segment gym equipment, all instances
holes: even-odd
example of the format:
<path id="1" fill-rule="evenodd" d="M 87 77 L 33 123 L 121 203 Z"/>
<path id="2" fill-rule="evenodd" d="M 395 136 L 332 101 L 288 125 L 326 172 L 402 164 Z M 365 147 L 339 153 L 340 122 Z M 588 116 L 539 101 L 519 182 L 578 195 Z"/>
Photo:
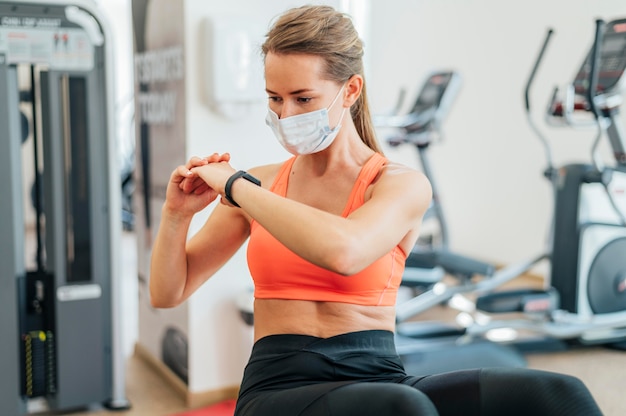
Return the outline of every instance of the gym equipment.
<path id="1" fill-rule="evenodd" d="M 537 258 L 537 262 L 548 258 L 551 267 L 544 291 L 502 292 L 480 296 L 476 303 L 476 310 L 491 313 L 523 313 L 523 318 L 493 320 L 481 315 L 482 321 L 468 325 L 465 331 L 466 338 L 487 337 L 505 329 L 510 332 L 506 341 L 524 350 L 526 340 L 518 335 L 520 330 L 532 334 L 528 338 L 536 349 L 535 336 L 548 341 L 561 340 L 565 347 L 574 344 L 590 345 L 594 344 L 611 345 L 626 340 L 626 202 L 626 141 L 618 116 L 625 84 L 626 56 L 626 18 L 609 22 L 597 20 L 594 44 L 573 81 L 561 98 L 558 87 L 554 90 L 548 112 L 548 122 L 554 126 L 595 127 L 597 132 L 591 151 L 591 164 L 569 164 L 557 168 L 553 166 L 551 147 L 531 116 L 529 94 L 531 86 L 553 31 L 549 30 L 526 86 L 525 93 L 525 106 L 530 125 L 539 138 L 545 150 L 548 166 L 544 173 L 552 185 L 555 201 L 548 250 Z M 616 163 L 612 166 L 605 165 L 599 154 L 599 142 L 606 132 Z M 594 118 L 586 117 L 590 112 Z"/>
<path id="2" fill-rule="evenodd" d="M 449 233 L 442 206 L 439 190 L 430 163 L 428 154 L 431 144 L 442 140 L 442 124 L 449 112 L 462 84 L 461 76 L 455 71 L 442 70 L 430 73 L 425 80 L 410 111 L 405 115 L 398 115 L 405 93 L 402 89 L 394 111 L 390 115 L 374 117 L 374 123 L 376 127 L 394 128 L 395 133 L 386 138 L 388 144 L 394 147 L 406 144 L 414 145 L 417 151 L 422 171 L 430 181 L 432 189 L 432 201 L 423 219 L 422 232 L 413 250 L 408 256 L 402 282 L 403 286 L 413 288 L 415 293 L 423 293 L 441 281 L 446 273 L 456 276 L 461 283 L 468 282 L 474 275 L 489 275 L 496 269 L 491 265 L 449 252 Z M 400 304 L 397 312 L 400 322 L 413 315 L 414 301 Z M 442 261 L 446 266 L 441 266 Z"/>
<path id="3" fill-rule="evenodd" d="M 397 115 L 405 93 L 402 90 L 395 110 L 391 115 L 374 117 L 374 124 L 378 127 L 392 127 L 396 132 L 385 139 L 392 146 L 399 146 L 407 143 L 416 147 L 422 171 L 431 183 L 433 198 L 423 220 L 428 230 L 428 222 L 436 224 L 430 227 L 430 232 L 434 227 L 435 235 L 429 233 L 425 239 L 420 238 L 407 259 L 402 285 L 413 288 L 416 295 L 411 299 L 398 304 L 396 313 L 397 321 L 401 323 L 435 305 L 446 302 L 455 296 L 476 290 L 475 277 L 490 278 L 495 272 L 494 265 L 451 252 L 449 248 L 449 234 L 441 202 L 440 194 L 428 156 L 430 145 L 442 139 L 442 123 L 448 114 L 461 86 L 461 76 L 455 71 L 441 70 L 430 73 L 425 80 L 414 104 L 409 113 L 405 115 Z M 419 332 L 423 331 L 424 323 L 407 323 L 399 325 L 398 330 L 402 333 L 415 335 L 416 326 L 420 327 Z M 455 276 L 455 284 L 450 286 L 442 282 L 444 275 Z M 446 325 L 440 325 L 439 329 L 447 333 L 452 329 Z M 430 332 L 435 328 L 430 325 Z"/>
<path id="4" fill-rule="evenodd" d="M 113 58 L 111 35 L 105 20 L 94 3 L 86 0 L 54 1 L 0 1 L 0 98 L 4 111 L 0 112 L 0 187 L 2 198 L 0 209 L 0 284 L 0 337 L 0 415 L 19 415 L 41 410 L 59 412 L 101 404 L 117 410 L 129 408 L 124 391 L 124 360 L 121 341 L 119 241 L 121 237 L 120 175 L 117 166 L 114 99 Z M 30 178 L 35 177 L 31 203 Z"/>
<path id="5" fill-rule="evenodd" d="M 396 348 L 402 359 L 408 372 L 412 374 L 429 374 L 468 368 L 501 366 L 522 367 L 526 365 L 524 358 L 515 351 L 507 347 L 483 340 L 459 344 L 459 338 L 464 332 L 457 326 L 436 322 L 412 321 L 407 320 L 425 310 L 476 289 L 475 277 L 482 277 L 482 282 L 488 281 L 495 274 L 495 266 L 449 251 L 449 237 L 438 188 L 429 161 L 428 152 L 430 145 L 442 137 L 442 123 L 449 111 L 461 85 L 461 77 L 456 71 L 434 71 L 427 76 L 413 106 L 407 115 L 397 115 L 405 92 L 400 95 L 395 111 L 390 115 L 373 117 L 376 127 L 392 127 L 397 132 L 386 139 L 391 146 L 410 144 L 416 147 L 423 173 L 429 178 L 433 191 L 432 202 L 425 215 L 424 222 L 436 223 L 429 229 L 435 234 L 428 234 L 428 238 L 418 240 L 412 252 L 408 254 L 402 285 L 413 289 L 418 294 L 407 301 L 399 302 L 396 308 Z M 451 285 L 442 283 L 445 274 L 454 277 L 455 283 Z"/>
<path id="6" fill-rule="evenodd" d="M 387 143 L 394 147 L 409 143 L 416 147 L 423 172 L 431 181 L 433 195 L 431 203 L 423 219 L 426 226 L 417 243 L 417 249 L 448 248 L 449 242 L 448 230 L 440 200 L 440 196 L 428 158 L 428 150 L 431 144 L 442 139 L 442 122 L 447 116 L 460 90 L 462 82 L 461 76 L 456 71 L 435 71 L 427 76 L 410 111 L 404 115 L 398 115 L 406 92 L 401 89 L 394 111 L 388 115 L 372 117 L 375 127 L 395 128 L 396 133 L 387 138 Z"/>
<path id="7" fill-rule="evenodd" d="M 415 296 L 398 304 L 396 308 L 397 331 L 400 335 L 423 340 L 434 337 L 458 337 L 465 332 L 460 326 L 433 322 L 407 321 L 411 318 L 437 305 L 447 303 L 452 306 L 457 305 L 464 308 L 473 303 L 463 295 L 488 293 L 527 270 L 544 255 L 512 265 L 497 271 L 495 265 L 465 256 L 449 250 L 449 237 L 438 188 L 428 157 L 429 145 L 442 138 L 441 126 L 458 92 L 461 82 L 460 76 L 455 71 L 435 71 L 427 77 L 410 113 L 404 116 L 396 116 L 397 110 L 390 116 L 380 116 L 373 119 L 378 127 L 394 127 L 398 132 L 387 139 L 389 145 L 413 144 L 417 149 L 423 173 L 429 178 L 433 191 L 432 203 L 425 215 L 424 222 L 436 222 L 435 230 L 439 230 L 439 238 L 428 237 L 425 244 L 420 240 L 407 258 L 405 271 L 401 285 L 415 289 Z M 453 281 L 447 282 L 442 281 L 445 275 L 453 277 Z"/>
<path id="8" fill-rule="evenodd" d="M 606 23 L 598 20 L 594 47 L 587 57 L 563 101 L 558 100 L 558 89 L 553 93 L 549 116 L 561 120 L 560 125 L 597 127 L 597 134 L 592 149 L 592 164 L 575 164 L 554 168 L 551 162 L 551 149 L 530 115 L 529 90 L 553 31 L 549 31 L 526 87 L 526 109 L 531 126 L 540 138 L 549 160 L 545 174 L 554 188 L 555 203 L 548 249 L 531 258 L 486 275 L 486 279 L 457 286 L 435 286 L 408 302 L 410 313 L 418 313 L 469 291 L 478 296 L 475 303 L 465 302 L 465 310 L 454 325 L 429 322 L 402 322 L 408 315 L 398 305 L 397 348 L 408 371 L 414 374 L 432 373 L 475 366 L 514 365 L 524 365 L 523 357 L 497 347 L 513 347 L 518 354 L 566 348 L 573 344 L 601 344 L 624 348 L 626 336 L 626 260 L 623 256 L 626 233 L 626 176 L 626 157 L 624 139 L 617 117 L 621 103 L 626 65 L 626 19 Z M 551 275 L 544 290 L 525 289 L 510 291 L 493 291 L 498 287 L 520 275 L 545 259 L 551 261 Z M 455 272 L 456 258 L 435 250 L 420 258 L 430 260 L 433 267 L 438 266 L 451 272 Z M 606 131 L 617 165 L 608 168 L 598 157 L 598 143 Z M 596 122 L 579 122 L 574 113 L 583 111 L 593 113 Z M 512 314 L 514 318 L 493 320 L 493 315 L 502 313 Z M 410 253 L 414 256 L 425 253 Z"/>

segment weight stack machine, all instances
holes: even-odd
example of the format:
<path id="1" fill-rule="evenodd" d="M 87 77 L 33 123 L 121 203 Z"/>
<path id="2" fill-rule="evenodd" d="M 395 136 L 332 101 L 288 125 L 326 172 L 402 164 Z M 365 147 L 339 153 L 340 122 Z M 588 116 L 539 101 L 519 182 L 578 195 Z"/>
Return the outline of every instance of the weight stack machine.
<path id="1" fill-rule="evenodd" d="M 119 294 L 121 219 L 120 181 L 116 151 L 112 40 L 105 20 L 93 2 L 85 0 L 63 1 L 0 1 L 0 179 L 0 352 L 0 414 L 10 416 L 32 413 L 34 408 L 56 412 L 97 405 L 120 409 L 129 407 L 124 395 L 124 361 L 120 337 Z"/>

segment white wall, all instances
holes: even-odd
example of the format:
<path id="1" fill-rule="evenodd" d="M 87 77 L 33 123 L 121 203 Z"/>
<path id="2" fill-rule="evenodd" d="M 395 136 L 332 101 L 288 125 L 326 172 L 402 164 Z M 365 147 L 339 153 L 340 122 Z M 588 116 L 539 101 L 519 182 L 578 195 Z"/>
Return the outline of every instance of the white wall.
<path id="1" fill-rule="evenodd" d="M 548 27 L 555 28 L 555 33 L 537 77 L 532 100 L 540 123 L 554 83 L 562 85 L 572 80 L 592 42 L 595 18 L 611 19 L 626 16 L 626 4 L 621 0 L 588 1 L 584 0 L 564 0 L 515 2 L 492 0 L 392 0 L 371 2 L 371 43 L 366 51 L 371 65 L 368 78 L 371 103 L 375 112 L 387 112 L 394 106 L 400 88 L 408 88 L 407 105 L 411 103 L 424 76 L 432 69 L 447 68 L 459 70 L 465 82 L 444 128 L 446 135 L 444 142 L 432 147 L 432 161 L 449 224 L 452 248 L 484 259 L 507 263 L 531 256 L 543 247 L 552 206 L 549 184 L 541 175 L 546 165 L 542 147 L 528 126 L 523 109 L 523 89 Z M 588 161 L 593 132 L 545 129 L 555 146 L 556 164 L 577 160 Z M 411 146 L 386 150 L 387 156 L 415 166 L 420 166 L 415 151 Z M 381 130 L 380 141 L 390 132 Z"/>

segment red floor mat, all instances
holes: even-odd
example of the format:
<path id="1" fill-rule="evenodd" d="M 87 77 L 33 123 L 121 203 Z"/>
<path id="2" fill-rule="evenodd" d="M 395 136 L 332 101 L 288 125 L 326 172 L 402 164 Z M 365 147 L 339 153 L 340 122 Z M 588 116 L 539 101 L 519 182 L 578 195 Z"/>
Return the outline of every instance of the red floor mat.
<path id="1" fill-rule="evenodd" d="M 207 407 L 188 411 L 174 415 L 172 416 L 233 416 L 234 414 L 236 400 L 227 400 Z"/>

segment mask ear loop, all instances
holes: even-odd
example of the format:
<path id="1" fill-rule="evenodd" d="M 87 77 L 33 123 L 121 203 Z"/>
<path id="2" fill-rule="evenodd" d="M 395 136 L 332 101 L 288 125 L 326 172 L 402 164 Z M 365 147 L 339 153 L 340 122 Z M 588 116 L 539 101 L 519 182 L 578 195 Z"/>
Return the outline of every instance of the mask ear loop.
<path id="1" fill-rule="evenodd" d="M 344 107 L 341 114 L 337 124 L 336 125 L 333 129 L 333 130 L 341 126 L 342 121 L 345 114 L 346 107 Z"/>
<path id="2" fill-rule="evenodd" d="M 330 110 L 334 105 L 337 101 L 338 99 L 345 87 L 346 83 L 344 83 L 336 95 L 332 102 L 327 108 L 327 110 Z"/>
<path id="3" fill-rule="evenodd" d="M 332 102 L 327 108 L 327 112 L 331 111 L 330 110 L 334 105 L 345 88 L 347 81 L 346 81 L 338 92 L 336 96 Z M 345 114 L 346 107 L 343 107 L 341 115 L 337 123 L 333 129 L 331 130 L 335 130 L 338 126 L 340 126 L 342 121 Z"/>

